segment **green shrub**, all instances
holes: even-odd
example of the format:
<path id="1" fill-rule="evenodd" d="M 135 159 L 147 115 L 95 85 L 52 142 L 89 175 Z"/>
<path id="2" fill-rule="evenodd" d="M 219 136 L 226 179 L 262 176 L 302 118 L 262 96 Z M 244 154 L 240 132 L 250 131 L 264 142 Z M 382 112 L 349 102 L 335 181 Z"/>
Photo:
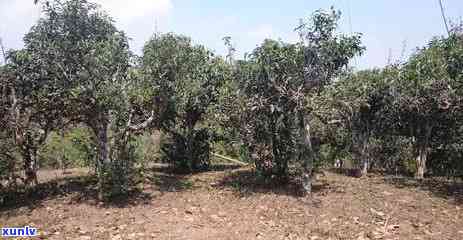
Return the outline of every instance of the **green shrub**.
<path id="1" fill-rule="evenodd" d="M 171 133 L 161 142 L 162 160 L 173 165 L 175 169 L 186 172 L 202 170 L 208 169 L 210 164 L 210 135 L 207 129 L 201 129 L 197 130 L 193 130 L 191 142 L 191 151 L 188 151 L 187 147 L 188 143 L 188 139 L 180 133 Z"/>

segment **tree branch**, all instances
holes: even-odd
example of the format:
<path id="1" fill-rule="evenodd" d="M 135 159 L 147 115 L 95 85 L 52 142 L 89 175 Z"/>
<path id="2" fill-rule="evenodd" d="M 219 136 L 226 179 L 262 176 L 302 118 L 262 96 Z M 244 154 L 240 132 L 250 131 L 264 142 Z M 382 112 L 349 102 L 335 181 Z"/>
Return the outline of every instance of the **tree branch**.
<path id="1" fill-rule="evenodd" d="M 155 116 L 154 111 L 151 111 L 150 116 L 150 117 L 143 122 L 139 124 L 135 125 L 132 125 L 131 123 L 133 115 L 134 114 L 130 113 L 128 124 L 128 130 L 133 131 L 137 131 L 141 130 L 145 128 L 154 121 Z"/>

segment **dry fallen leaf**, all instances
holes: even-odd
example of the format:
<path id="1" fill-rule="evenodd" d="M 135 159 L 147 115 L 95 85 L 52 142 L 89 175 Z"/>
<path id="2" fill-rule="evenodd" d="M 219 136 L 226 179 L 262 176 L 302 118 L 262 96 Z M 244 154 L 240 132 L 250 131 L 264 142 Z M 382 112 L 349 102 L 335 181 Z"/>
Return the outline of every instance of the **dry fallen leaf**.
<path id="1" fill-rule="evenodd" d="M 375 210 L 376 209 L 370 208 L 370 211 L 378 216 L 382 217 L 386 215 L 383 213 L 383 212 Z"/>

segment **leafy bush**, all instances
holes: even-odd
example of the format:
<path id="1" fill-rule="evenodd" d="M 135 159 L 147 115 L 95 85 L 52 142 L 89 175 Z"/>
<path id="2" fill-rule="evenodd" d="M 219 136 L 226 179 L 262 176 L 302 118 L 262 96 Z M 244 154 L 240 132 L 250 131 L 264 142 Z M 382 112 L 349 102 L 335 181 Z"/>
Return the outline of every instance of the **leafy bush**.
<path id="1" fill-rule="evenodd" d="M 162 130 L 167 134 L 167 142 L 162 145 L 164 161 L 169 162 L 181 170 L 195 171 L 209 167 L 209 153 L 211 137 L 210 129 L 203 125 L 209 109 L 217 102 L 220 85 L 225 81 L 229 67 L 221 58 L 216 57 L 204 46 L 192 44 L 191 39 L 183 35 L 167 34 L 157 34 L 145 44 L 143 51 L 143 70 L 144 76 L 156 85 L 163 102 L 167 105 L 166 110 L 163 114 Z"/>
<path id="2" fill-rule="evenodd" d="M 177 170 L 184 172 L 188 172 L 208 169 L 210 162 L 210 135 L 207 129 L 201 129 L 197 130 L 194 130 L 189 141 L 184 135 L 175 133 L 168 135 L 161 144 L 162 154 L 162 161 L 172 164 Z M 193 151 L 190 154 L 187 150 L 188 141 L 192 142 Z"/>

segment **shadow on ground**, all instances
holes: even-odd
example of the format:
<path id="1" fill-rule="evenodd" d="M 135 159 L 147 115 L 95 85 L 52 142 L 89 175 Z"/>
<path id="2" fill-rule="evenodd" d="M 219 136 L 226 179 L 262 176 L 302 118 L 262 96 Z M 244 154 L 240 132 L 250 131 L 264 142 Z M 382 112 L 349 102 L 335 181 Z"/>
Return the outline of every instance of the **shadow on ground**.
<path id="1" fill-rule="evenodd" d="M 215 186 L 221 188 L 229 188 L 234 190 L 241 196 L 247 196 L 261 193 L 265 194 L 272 193 L 270 194 L 285 195 L 295 197 L 303 197 L 304 193 L 302 190 L 302 183 L 298 177 L 294 174 L 286 179 L 280 179 L 276 178 L 270 179 L 261 177 L 252 169 L 240 169 L 232 172 L 219 181 Z M 316 180 L 312 187 L 312 192 L 315 194 L 323 194 L 331 188 L 331 187 L 327 181 L 323 180 Z"/>
<path id="2" fill-rule="evenodd" d="M 143 176 L 138 178 L 137 187 L 132 190 L 126 195 L 113 197 L 109 200 L 102 202 L 98 199 L 97 184 L 97 180 L 94 175 L 74 176 L 64 176 L 60 178 L 48 179 L 44 182 L 32 187 L 19 186 L 13 189 L 0 191 L 0 212 L 7 211 L 13 211 L 25 207 L 31 210 L 42 206 L 43 201 L 62 198 L 70 204 L 75 203 L 83 203 L 105 207 L 117 207 L 121 208 L 141 204 L 149 203 L 153 198 L 152 191 L 167 192 L 177 192 L 189 190 L 193 188 L 194 184 L 188 179 L 193 174 L 179 174 L 172 168 L 166 165 L 157 165 L 147 170 L 143 171 Z M 239 168 L 239 166 L 223 164 L 221 165 L 213 165 L 209 171 L 222 171 Z"/>
<path id="3" fill-rule="evenodd" d="M 188 171 L 184 171 L 176 169 L 172 166 L 167 164 L 155 164 L 149 168 L 149 170 L 155 172 L 159 172 L 169 174 L 186 175 L 197 174 L 195 173 L 209 172 L 220 171 L 233 170 L 241 168 L 242 166 L 234 164 L 216 164 L 210 165 L 208 169 L 200 170 L 197 171 L 192 173 Z"/>
<path id="4" fill-rule="evenodd" d="M 145 176 L 147 181 L 153 185 L 154 189 L 163 192 L 179 192 L 187 190 L 191 190 L 194 188 L 194 184 L 189 178 L 199 173 L 214 172 L 219 172 L 237 169 L 241 167 L 237 165 L 223 164 L 215 164 L 210 166 L 208 170 L 197 171 L 192 173 L 187 171 L 180 171 L 168 165 L 162 164 L 158 164 L 145 171 Z"/>
<path id="5" fill-rule="evenodd" d="M 32 187 L 27 188 L 23 186 L 7 191 L 1 192 L 2 201 L 0 205 L 0 212 L 5 211 L 13 211 L 25 207 L 31 210 L 42 206 L 43 201 L 61 198 L 65 198 L 69 204 L 76 203 L 80 203 L 84 202 L 93 205 L 99 205 L 102 207 L 123 207 L 140 204 L 150 200 L 150 195 L 137 190 L 132 190 L 127 195 L 111 197 L 111 199 L 104 202 L 99 201 L 97 190 L 97 181 L 95 176 L 75 176 L 71 177 L 66 177 L 45 182 Z"/>
<path id="6" fill-rule="evenodd" d="M 146 179 L 145 183 L 151 184 L 153 190 L 158 191 L 162 193 L 171 192 L 180 192 L 193 189 L 193 183 L 188 179 L 190 175 L 182 174 L 176 174 L 167 172 L 151 171 L 145 175 Z"/>
<path id="7" fill-rule="evenodd" d="M 444 177 L 430 177 L 423 180 L 417 180 L 412 177 L 409 173 L 402 173 L 398 175 L 388 175 L 388 173 L 384 171 L 370 171 L 368 174 L 369 177 L 378 178 L 382 181 L 395 187 L 400 188 L 417 189 L 429 192 L 434 196 L 450 200 L 455 200 L 455 203 L 459 204 L 463 204 L 463 181 L 459 180 L 455 181 L 454 180 L 450 180 Z M 329 172 L 346 176 L 359 178 L 360 176 L 358 170 L 354 169 L 341 169 L 337 168 L 335 169 L 328 169 Z"/>
<path id="8" fill-rule="evenodd" d="M 430 192 L 432 194 L 437 197 L 454 200 L 458 204 L 463 204 L 463 182 L 459 181 L 450 181 L 446 179 L 440 178 L 430 178 L 422 180 L 416 180 L 410 177 L 402 177 L 388 176 L 383 178 L 385 182 L 399 188 L 414 188 Z"/>

